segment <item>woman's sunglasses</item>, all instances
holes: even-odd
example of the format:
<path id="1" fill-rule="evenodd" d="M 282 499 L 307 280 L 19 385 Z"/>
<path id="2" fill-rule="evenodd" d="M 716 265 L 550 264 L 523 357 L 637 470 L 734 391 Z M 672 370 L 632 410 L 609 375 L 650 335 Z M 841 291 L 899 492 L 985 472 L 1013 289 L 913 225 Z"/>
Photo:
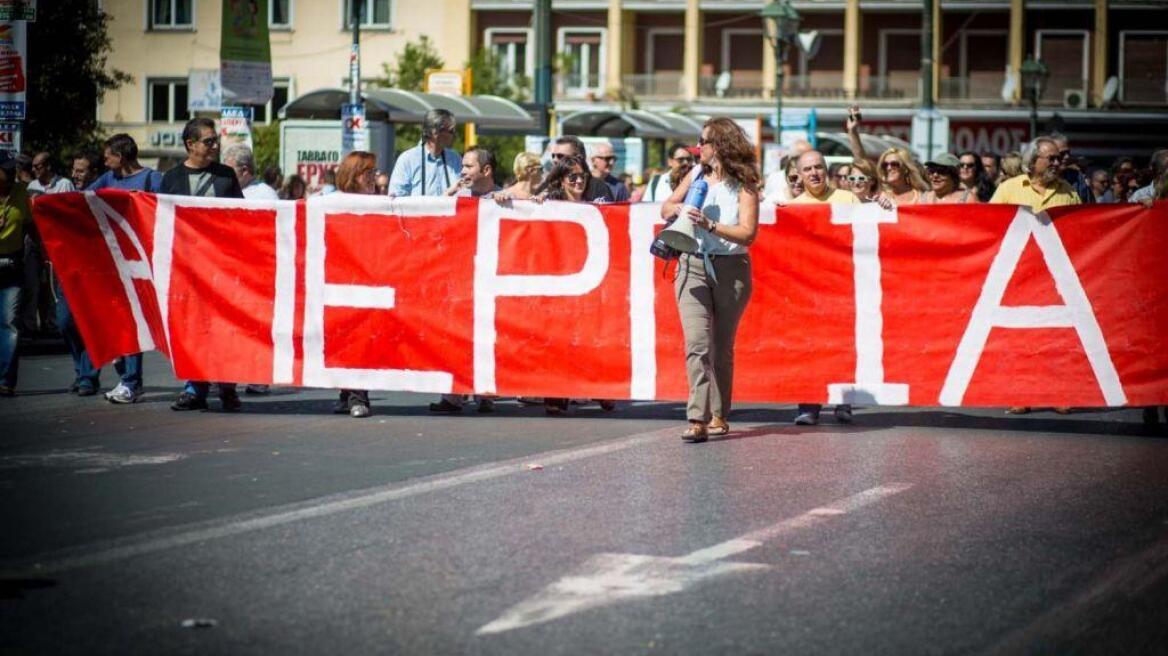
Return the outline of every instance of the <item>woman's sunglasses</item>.
<path id="1" fill-rule="evenodd" d="M 892 169 L 900 169 L 902 166 L 901 162 L 897 161 L 887 161 L 881 164 L 881 168 L 885 170 Z"/>
<path id="2" fill-rule="evenodd" d="M 845 178 L 851 183 L 866 183 L 871 179 L 865 175 L 849 175 Z"/>
<path id="3" fill-rule="evenodd" d="M 584 174 L 580 173 L 571 173 L 567 175 L 567 180 L 572 183 L 584 182 L 585 178 Z"/>

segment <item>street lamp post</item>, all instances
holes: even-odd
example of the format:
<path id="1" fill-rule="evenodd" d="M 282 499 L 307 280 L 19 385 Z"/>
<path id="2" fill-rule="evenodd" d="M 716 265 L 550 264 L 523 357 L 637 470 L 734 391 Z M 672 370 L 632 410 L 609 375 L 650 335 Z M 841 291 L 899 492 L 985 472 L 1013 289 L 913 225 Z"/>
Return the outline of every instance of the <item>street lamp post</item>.
<path id="1" fill-rule="evenodd" d="M 782 96 L 784 80 L 784 65 L 786 61 L 788 47 L 799 31 L 801 19 L 789 0 L 773 0 L 758 13 L 770 25 L 766 33 L 768 39 L 773 47 L 776 62 L 775 81 L 776 119 L 775 128 L 775 144 L 781 143 L 782 120 Z"/>
<path id="2" fill-rule="evenodd" d="M 1031 107 L 1030 122 L 1030 133 L 1031 139 L 1036 138 L 1038 119 L 1037 111 L 1038 103 L 1045 90 L 1049 75 L 1049 69 L 1043 61 L 1030 57 L 1021 64 L 1020 73 L 1022 88 L 1028 99 Z"/>

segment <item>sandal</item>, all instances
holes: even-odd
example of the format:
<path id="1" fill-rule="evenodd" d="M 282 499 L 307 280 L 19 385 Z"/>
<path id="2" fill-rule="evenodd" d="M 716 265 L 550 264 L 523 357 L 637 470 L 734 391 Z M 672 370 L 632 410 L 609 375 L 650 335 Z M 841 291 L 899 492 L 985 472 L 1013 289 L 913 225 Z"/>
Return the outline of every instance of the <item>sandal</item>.
<path id="1" fill-rule="evenodd" d="M 727 435 L 730 431 L 729 424 L 722 418 L 715 416 L 707 426 L 707 434 L 710 436 L 722 436 Z"/>
<path id="2" fill-rule="evenodd" d="M 688 428 L 680 435 L 684 442 L 696 443 L 705 442 L 708 438 L 709 434 L 705 424 L 696 422 L 691 422 Z"/>

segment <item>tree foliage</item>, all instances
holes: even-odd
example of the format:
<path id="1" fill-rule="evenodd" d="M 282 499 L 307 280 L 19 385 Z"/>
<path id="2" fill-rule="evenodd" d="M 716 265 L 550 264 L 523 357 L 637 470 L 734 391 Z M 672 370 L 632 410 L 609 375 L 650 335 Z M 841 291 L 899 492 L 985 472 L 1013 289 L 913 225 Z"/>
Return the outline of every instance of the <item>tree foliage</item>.
<path id="1" fill-rule="evenodd" d="M 100 9 L 98 3 L 88 0 L 54 0 L 37 3 L 37 21 L 28 24 L 28 46 L 27 113 L 24 140 L 26 150 L 50 152 L 60 161 L 79 148 L 94 148 L 103 136 L 96 115 L 96 106 L 105 93 L 133 80 L 129 74 L 106 66 L 112 43 L 107 31 L 111 16 Z"/>
<path id="2" fill-rule="evenodd" d="M 392 67 L 387 63 L 382 64 L 383 77 L 376 82 L 387 87 L 410 91 L 424 91 L 425 75 L 428 70 L 443 68 L 445 64 L 427 35 L 422 35 L 417 42 L 408 42 Z"/>

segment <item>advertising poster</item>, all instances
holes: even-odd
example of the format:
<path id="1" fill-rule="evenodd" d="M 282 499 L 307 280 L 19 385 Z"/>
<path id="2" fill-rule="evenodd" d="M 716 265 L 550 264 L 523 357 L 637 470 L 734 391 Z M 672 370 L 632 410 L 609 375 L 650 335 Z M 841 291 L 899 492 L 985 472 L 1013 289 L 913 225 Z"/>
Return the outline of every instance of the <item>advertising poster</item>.
<path id="1" fill-rule="evenodd" d="M 223 0 L 223 19 L 220 56 L 220 80 L 223 102 L 235 105 L 264 105 L 272 98 L 273 90 L 268 23 L 268 0 Z"/>
<path id="2" fill-rule="evenodd" d="M 0 22 L 0 120 L 24 120 L 26 115 L 27 57 L 26 23 L 21 20 L 11 22 Z"/>
<path id="3" fill-rule="evenodd" d="M 243 144 L 253 149 L 251 126 L 253 115 L 253 107 L 226 106 L 221 109 L 221 117 L 219 126 L 221 145 L 223 150 L 234 144 Z"/>

